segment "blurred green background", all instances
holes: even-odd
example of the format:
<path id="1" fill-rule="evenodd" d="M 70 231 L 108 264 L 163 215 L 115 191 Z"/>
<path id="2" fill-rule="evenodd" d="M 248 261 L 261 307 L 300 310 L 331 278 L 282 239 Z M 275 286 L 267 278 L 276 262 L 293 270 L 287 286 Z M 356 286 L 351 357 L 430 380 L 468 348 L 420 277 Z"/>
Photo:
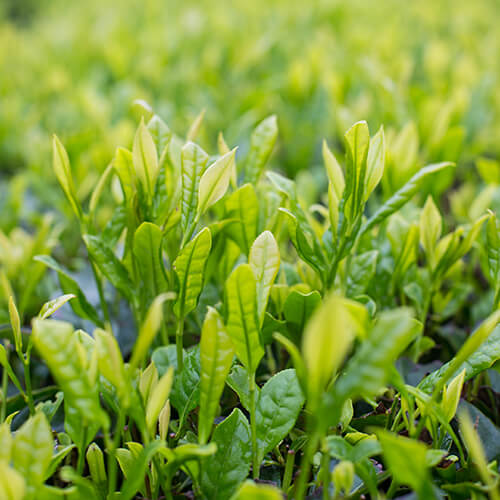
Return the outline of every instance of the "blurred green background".
<path id="1" fill-rule="evenodd" d="M 117 143 L 129 144 L 136 122 L 130 106 L 135 98 L 146 99 L 174 130 L 183 132 L 202 109 L 207 109 L 201 140 L 207 147 L 214 146 L 218 130 L 223 130 L 229 144 L 242 143 L 257 121 L 274 112 L 279 118 L 281 146 L 276 161 L 291 174 L 315 161 L 322 136 L 335 143 L 355 120 L 366 119 L 373 130 L 381 124 L 398 131 L 413 120 L 418 131 L 420 152 L 434 160 L 478 153 L 498 154 L 500 96 L 499 73 L 500 39 L 498 31 L 500 8 L 497 0 L 458 1 L 454 0 L 406 2 L 398 0 L 366 0 L 305 2 L 274 0 L 230 1 L 92 0 L 69 2 L 62 0 L 2 0 L 0 32 L 0 163 L 2 172 L 12 174 L 27 166 L 40 174 L 50 169 L 48 136 L 55 131 L 66 144 L 73 160 L 87 169 L 103 168 Z"/>

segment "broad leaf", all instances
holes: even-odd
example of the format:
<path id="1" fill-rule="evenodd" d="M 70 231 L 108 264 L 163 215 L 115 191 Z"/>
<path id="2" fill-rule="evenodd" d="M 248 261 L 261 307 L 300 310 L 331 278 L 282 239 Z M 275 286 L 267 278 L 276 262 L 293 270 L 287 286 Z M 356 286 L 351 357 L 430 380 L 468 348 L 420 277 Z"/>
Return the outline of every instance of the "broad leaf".
<path id="1" fill-rule="evenodd" d="M 256 409 L 258 458 L 260 463 L 265 455 L 283 440 L 294 426 L 305 399 L 296 376 L 294 369 L 288 369 L 280 372 L 272 377 L 261 389 Z"/>
<path id="2" fill-rule="evenodd" d="M 208 499 L 229 499 L 241 483 L 247 476 L 250 468 L 251 450 L 250 428 L 247 419 L 239 409 L 235 409 L 226 419 L 215 428 L 211 442 L 217 444 L 217 450 L 214 455 L 205 459 L 202 464 L 201 487 L 204 496 Z"/>

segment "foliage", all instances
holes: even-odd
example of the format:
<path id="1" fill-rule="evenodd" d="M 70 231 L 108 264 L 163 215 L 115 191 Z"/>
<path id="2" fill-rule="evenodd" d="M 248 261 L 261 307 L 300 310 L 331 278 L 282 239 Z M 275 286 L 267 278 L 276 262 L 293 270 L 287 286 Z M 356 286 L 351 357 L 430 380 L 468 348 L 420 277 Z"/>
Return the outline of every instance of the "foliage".
<path id="1" fill-rule="evenodd" d="M 500 109 L 494 83 L 481 80 L 488 51 L 497 49 L 494 8 L 487 0 L 449 10 L 425 0 L 402 10 L 387 0 L 368 16 L 365 2 L 319 2 L 317 13 L 296 3 L 213 5 L 186 6 L 174 1 L 168 15 L 156 0 L 137 5 L 125 0 L 116 20 L 110 3 L 90 0 L 84 10 L 78 3 L 42 5 L 22 19 L 10 7 L 0 10 L 0 68 L 12 67 L 12 80 L 0 84 L 12 96 L 0 110 L 0 162 L 5 177 L 0 224 L 0 499 L 175 498 L 181 496 L 212 499 L 392 498 L 410 493 L 419 498 L 499 498 L 500 256 L 498 122 L 486 120 Z M 40 79 L 37 88 L 23 84 L 15 56 Z M 446 33 L 426 41 L 417 27 Z M 378 20 L 392 32 L 390 41 L 377 26 Z M 476 33 L 459 21 L 467 13 Z M 262 39 L 251 35 L 265 19 Z M 41 66 L 40 51 L 48 48 L 48 61 Z M 11 118 L 25 105 L 27 110 L 18 121 Z M 339 34 L 346 42 L 328 49 Z M 70 75 L 86 75 L 72 86 Z M 59 135 L 39 139 L 48 130 Z"/>

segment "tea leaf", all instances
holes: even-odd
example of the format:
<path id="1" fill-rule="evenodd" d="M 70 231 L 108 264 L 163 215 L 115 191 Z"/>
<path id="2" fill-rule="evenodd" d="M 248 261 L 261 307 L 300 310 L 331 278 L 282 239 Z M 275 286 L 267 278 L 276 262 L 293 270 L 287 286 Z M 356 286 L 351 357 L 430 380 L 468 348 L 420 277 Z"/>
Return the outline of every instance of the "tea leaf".
<path id="1" fill-rule="evenodd" d="M 78 342 L 72 327 L 69 323 L 46 319 L 33 319 L 33 341 L 36 348 L 47 364 L 51 372 L 64 394 L 65 402 L 78 411 L 81 421 L 88 423 L 94 421 L 106 427 L 108 422 L 107 416 L 100 407 L 98 396 L 98 388 L 92 384 L 85 370 L 79 351 Z"/>
<path id="2" fill-rule="evenodd" d="M 226 378 L 230 369 L 234 354 L 233 347 L 222 319 L 215 309 L 209 308 L 203 324 L 200 343 L 200 407 L 198 423 L 198 434 L 200 443 L 205 444 L 210 436 L 214 420 L 225 383 Z"/>
<path id="3" fill-rule="evenodd" d="M 207 498 L 230 498 L 243 480 L 247 477 L 250 466 L 251 454 L 250 428 L 247 420 L 239 409 L 234 409 L 226 419 L 215 428 L 211 442 L 217 444 L 217 451 L 213 456 L 207 457 L 203 463 L 202 473 L 200 482 L 202 491 Z"/>
<path id="4" fill-rule="evenodd" d="M 246 163 L 245 178 L 246 182 L 255 184 L 261 176 L 264 167 L 272 151 L 278 135 L 277 119 L 275 115 L 271 115 L 260 123 L 253 132 L 251 137 L 250 148 Z"/>
<path id="5" fill-rule="evenodd" d="M 207 260 L 211 249 L 212 241 L 210 230 L 208 228 L 204 228 L 181 251 L 174 262 L 173 266 L 178 279 L 179 285 L 178 297 L 174 305 L 174 312 L 178 318 L 183 318 L 196 307 L 198 297 L 201 292 L 203 284 L 203 275 Z"/>
<path id="6" fill-rule="evenodd" d="M 181 156 L 181 181 L 182 185 L 181 192 L 181 228 L 185 234 L 193 224 L 195 219 L 198 202 L 199 185 L 201 177 L 205 170 L 206 165 L 208 161 L 208 155 L 202 148 L 192 142 L 188 142 L 182 147 Z"/>
<path id="7" fill-rule="evenodd" d="M 278 246 L 274 237 L 270 231 L 266 231 L 260 234 L 252 245 L 249 254 L 249 264 L 252 269 L 256 283 L 257 304 L 257 308 L 260 326 L 262 326 L 269 296 L 270 291 L 279 269 L 280 265 L 280 256 Z"/>
<path id="8" fill-rule="evenodd" d="M 422 183 L 428 176 L 438 172 L 446 168 L 455 165 L 449 161 L 428 165 L 420 170 L 401 188 L 375 212 L 361 228 L 360 234 L 365 233 L 394 213 L 408 202 L 419 190 Z"/>
<path id="9" fill-rule="evenodd" d="M 132 283 L 127 270 L 123 264 L 118 259 L 111 250 L 99 237 L 88 235 L 83 236 L 86 246 L 90 256 L 96 263 L 99 268 L 109 280 L 130 302 L 134 302 L 134 297 L 131 287 Z"/>
<path id="10" fill-rule="evenodd" d="M 132 152 L 132 156 L 134 169 L 143 191 L 150 202 L 154 193 L 156 182 L 159 172 L 158 158 L 155 144 L 150 132 L 146 126 L 142 118 L 141 123 L 135 135 Z"/>
<path id="11" fill-rule="evenodd" d="M 280 372 L 267 381 L 261 389 L 256 409 L 258 453 L 260 463 L 266 454 L 283 440 L 294 426 L 305 399 L 300 388 L 297 377 L 294 369 L 288 369 Z"/>
<path id="12" fill-rule="evenodd" d="M 233 343 L 236 355 L 250 373 L 254 373 L 264 353 L 260 338 L 256 287 L 256 283 L 252 269 L 249 264 L 242 264 L 233 271 L 226 282 L 226 291 L 228 314 L 227 331 Z"/>
<path id="13" fill-rule="evenodd" d="M 143 222 L 137 229 L 134 234 L 133 243 L 133 251 L 139 275 L 142 281 L 141 292 L 146 296 L 146 305 L 150 303 L 152 299 L 167 289 L 167 281 L 164 268 L 162 252 L 162 245 L 163 235 L 160 228 L 155 224 L 147 222 Z"/>
<path id="14" fill-rule="evenodd" d="M 206 169 L 201 178 L 199 184 L 199 190 L 197 210 L 197 218 L 205 213 L 207 209 L 222 198 L 227 190 L 235 158 L 236 148 L 220 158 L 214 163 Z"/>

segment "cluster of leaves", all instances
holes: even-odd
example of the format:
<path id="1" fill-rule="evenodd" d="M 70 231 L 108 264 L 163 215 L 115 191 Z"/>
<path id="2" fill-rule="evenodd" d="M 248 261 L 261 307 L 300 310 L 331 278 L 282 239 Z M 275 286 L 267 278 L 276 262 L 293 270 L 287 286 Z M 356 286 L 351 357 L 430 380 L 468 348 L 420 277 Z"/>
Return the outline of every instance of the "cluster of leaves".
<path id="1" fill-rule="evenodd" d="M 307 183 L 298 183 L 266 167 L 278 136 L 278 118 L 270 115 L 253 130 L 244 158 L 219 133 L 216 154 L 211 155 L 195 142 L 202 120 L 196 120 L 185 140 L 175 134 L 146 103 L 130 150 L 121 146 L 90 192 L 88 203 L 82 204 L 67 151 L 57 137 L 52 138 L 53 168 L 85 252 L 86 272 L 74 275 L 54 251 L 59 231 L 48 218 L 34 238 L 17 231 L 1 236 L 1 287 L 9 298 L 0 356 L 2 387 L 0 426 L 0 499 L 164 498 L 187 495 L 210 499 L 295 498 L 392 497 L 411 490 L 420 498 L 499 498 L 498 441 L 484 434 L 498 433 L 499 409 L 493 384 L 500 353 L 500 227 L 495 213 L 485 210 L 492 198 L 480 192 L 465 224 L 449 227 L 433 198 L 420 196 L 435 179 L 455 170 L 451 162 L 434 163 L 419 169 L 404 182 L 393 184 L 395 171 L 382 127 L 371 137 L 366 121 L 354 123 L 344 135 L 345 162 L 340 163 L 325 141 L 322 149 L 326 190 L 310 195 Z M 59 295 L 34 313 L 33 290 L 45 268 L 58 278 Z M 474 309 L 467 304 L 474 294 L 481 295 Z"/>

